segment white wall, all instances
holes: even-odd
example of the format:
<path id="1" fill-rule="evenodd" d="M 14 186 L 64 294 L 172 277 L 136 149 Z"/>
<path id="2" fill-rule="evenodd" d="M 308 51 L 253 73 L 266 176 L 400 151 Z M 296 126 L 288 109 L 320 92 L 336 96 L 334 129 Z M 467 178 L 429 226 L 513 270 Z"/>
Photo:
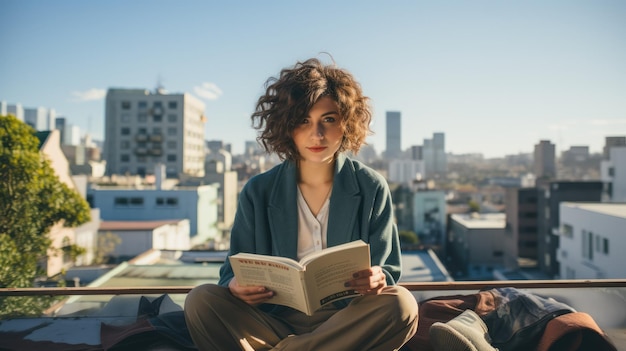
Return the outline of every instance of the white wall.
<path id="1" fill-rule="evenodd" d="M 604 213 L 585 206 L 583 203 L 565 203 L 560 204 L 560 232 L 559 248 L 557 254 L 557 259 L 560 263 L 560 279 L 590 279 L 613 278 L 626 278 L 626 237 L 625 233 L 626 223 L 626 204 L 596 204 L 596 206 L 613 206 L 618 208 L 617 213 L 622 210 L 622 216 Z M 606 244 L 608 252 L 604 250 Z M 571 227 L 571 231 L 565 229 Z"/>

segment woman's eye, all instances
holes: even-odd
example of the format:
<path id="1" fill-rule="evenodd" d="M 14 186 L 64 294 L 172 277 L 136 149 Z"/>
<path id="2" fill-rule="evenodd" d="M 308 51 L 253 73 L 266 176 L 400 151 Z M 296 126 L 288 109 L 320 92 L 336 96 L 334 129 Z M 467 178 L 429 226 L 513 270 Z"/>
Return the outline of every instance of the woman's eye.
<path id="1" fill-rule="evenodd" d="M 326 122 L 335 122 L 336 118 L 335 120 L 335 117 L 327 117 L 323 120 Z"/>
<path id="2" fill-rule="evenodd" d="M 309 120 L 305 118 L 301 120 L 300 123 L 301 124 L 308 124 L 309 122 Z"/>

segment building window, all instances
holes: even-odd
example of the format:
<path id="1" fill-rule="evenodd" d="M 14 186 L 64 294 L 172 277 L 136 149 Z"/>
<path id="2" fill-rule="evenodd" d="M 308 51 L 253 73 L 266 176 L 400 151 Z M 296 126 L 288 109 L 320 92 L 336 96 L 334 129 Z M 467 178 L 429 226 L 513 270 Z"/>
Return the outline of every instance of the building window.
<path id="1" fill-rule="evenodd" d="M 593 245 L 594 241 L 593 234 L 592 232 L 584 231 L 582 233 L 582 245 L 583 253 L 582 251 L 583 258 L 590 259 L 588 260 L 593 260 Z"/>
<path id="2" fill-rule="evenodd" d="M 137 118 L 138 121 L 141 122 L 146 122 L 148 114 L 145 112 L 139 112 Z"/>
<path id="3" fill-rule="evenodd" d="M 565 237 L 569 238 L 573 238 L 573 227 L 569 224 L 563 224 L 561 231 L 561 234 Z"/>
<path id="4" fill-rule="evenodd" d="M 141 197 L 131 197 L 130 200 L 130 205 L 135 206 L 143 206 L 144 202 L 144 199 Z"/>
<path id="5" fill-rule="evenodd" d="M 129 200 L 128 202 L 128 198 L 124 197 L 116 197 L 114 200 L 114 205 L 117 206 L 128 206 Z"/>
<path id="6" fill-rule="evenodd" d="M 177 120 L 177 115 L 175 114 L 168 114 L 168 122 L 176 122 Z"/>
<path id="7" fill-rule="evenodd" d="M 177 101 L 169 101 L 168 104 L 168 108 L 171 109 L 177 109 Z"/>
<path id="8" fill-rule="evenodd" d="M 167 134 L 171 136 L 175 136 L 177 133 L 177 129 L 174 127 L 169 127 L 167 130 Z"/>
<path id="9" fill-rule="evenodd" d="M 120 161 L 123 162 L 129 162 L 130 160 L 130 156 L 127 154 L 124 154 L 120 155 Z"/>
<path id="10" fill-rule="evenodd" d="M 168 141 L 167 144 L 167 148 L 170 149 L 175 149 L 177 146 L 176 141 Z"/>
<path id="11" fill-rule="evenodd" d="M 121 108 L 124 110 L 129 110 L 131 107 L 131 102 L 129 101 L 122 101 L 121 104 Z"/>
<path id="12" fill-rule="evenodd" d="M 127 141 L 121 141 L 120 144 L 120 149 L 121 149 L 125 150 L 130 148 L 130 142 L 126 140 Z"/>
<path id="13" fill-rule="evenodd" d="M 177 154 L 168 154 L 166 160 L 167 158 L 167 161 L 171 162 L 175 162 L 177 158 L 176 155 Z"/>
<path id="14" fill-rule="evenodd" d="M 161 122 L 162 120 L 162 115 L 158 114 L 160 115 L 154 115 L 153 117 L 153 121 L 156 122 Z"/>
<path id="15" fill-rule="evenodd" d="M 138 109 L 144 110 L 142 109 L 147 109 L 147 102 L 145 101 L 139 101 L 138 104 Z"/>
<path id="16" fill-rule="evenodd" d="M 609 240 L 608 238 L 604 238 L 603 241 L 603 253 L 606 255 L 610 254 L 609 253 Z"/>
<path id="17" fill-rule="evenodd" d="M 162 207 L 176 207 L 178 204 L 178 198 L 172 197 L 162 198 L 164 197 L 156 197 L 155 202 L 156 206 Z"/>
<path id="18" fill-rule="evenodd" d="M 128 113 L 122 113 L 120 116 L 121 123 L 122 122 L 129 122 L 130 120 L 130 114 Z"/>
<path id="19" fill-rule="evenodd" d="M 122 127 L 124 128 L 121 128 L 121 135 L 130 135 L 131 131 L 130 132 L 130 128 L 126 127 Z"/>

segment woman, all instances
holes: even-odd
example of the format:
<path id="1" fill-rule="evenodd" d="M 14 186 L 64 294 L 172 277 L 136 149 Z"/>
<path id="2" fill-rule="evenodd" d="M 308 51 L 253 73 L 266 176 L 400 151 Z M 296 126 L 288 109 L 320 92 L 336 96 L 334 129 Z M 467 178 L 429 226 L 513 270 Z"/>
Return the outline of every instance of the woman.
<path id="1" fill-rule="evenodd" d="M 360 239 L 370 244 L 372 268 L 355 273 L 346 284 L 363 295 L 324 306 L 311 317 L 287 307 L 271 304 L 273 292 L 261 286 L 240 286 L 227 259 L 222 267 L 218 285 L 209 284 L 196 287 L 188 294 L 185 304 L 186 321 L 192 337 L 199 350 L 386 350 L 398 349 L 415 333 L 417 326 L 417 303 L 410 292 L 396 285 L 401 272 L 398 234 L 393 219 L 391 196 L 385 179 L 367 166 L 346 156 L 345 152 L 357 153 L 370 132 L 371 110 L 359 84 L 350 73 L 333 65 L 325 65 L 315 58 L 281 70 L 279 77 L 267 80 L 265 94 L 259 98 L 252 118 L 253 126 L 260 131 L 258 139 L 268 153 L 275 153 L 284 161 L 270 170 L 250 179 L 242 190 L 232 231 L 229 255 L 244 252 L 288 257 L 298 259 L 313 251 Z"/>

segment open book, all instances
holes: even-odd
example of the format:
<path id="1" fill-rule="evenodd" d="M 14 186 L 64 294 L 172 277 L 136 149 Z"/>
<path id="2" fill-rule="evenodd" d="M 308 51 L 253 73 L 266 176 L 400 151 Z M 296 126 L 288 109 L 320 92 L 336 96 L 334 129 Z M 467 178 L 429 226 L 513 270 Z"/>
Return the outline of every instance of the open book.
<path id="1" fill-rule="evenodd" d="M 238 284 L 245 286 L 264 286 L 275 293 L 268 303 L 288 306 L 310 315 L 322 306 L 334 301 L 358 295 L 356 291 L 343 285 L 352 278 L 353 273 L 370 268 L 370 261 L 369 244 L 359 240 L 311 253 L 303 258 L 299 262 L 289 258 L 246 253 L 240 253 L 230 256 L 230 262 Z"/>

